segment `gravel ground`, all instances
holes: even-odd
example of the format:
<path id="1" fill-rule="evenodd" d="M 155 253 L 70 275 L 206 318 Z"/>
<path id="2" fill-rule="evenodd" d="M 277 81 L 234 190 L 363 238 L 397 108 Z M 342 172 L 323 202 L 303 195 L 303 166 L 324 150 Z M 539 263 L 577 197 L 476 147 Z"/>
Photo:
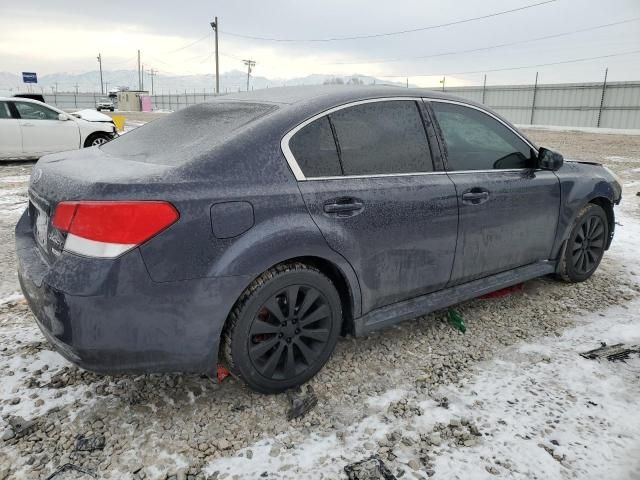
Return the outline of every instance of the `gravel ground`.
<path id="1" fill-rule="evenodd" d="M 456 307 L 468 323 L 465 336 L 447 325 L 444 312 L 437 312 L 362 339 L 342 338 L 332 359 L 311 383 L 318 397 L 318 405 L 302 419 L 287 422 L 288 396 L 255 394 L 230 377 L 218 385 L 197 375 L 101 376 L 75 368 L 49 349 L 20 294 L 15 271 L 13 228 L 26 202 L 27 177 L 32 164 L 1 164 L 0 170 L 0 240 L 5 246 L 0 255 L 0 480 L 46 478 L 64 464 L 74 464 L 101 478 L 161 479 L 250 478 L 261 475 L 270 478 L 344 478 L 343 466 L 376 453 L 396 476 L 404 478 L 452 478 L 470 466 L 464 456 L 485 451 L 473 464 L 474 474 L 459 478 L 511 477 L 530 478 L 586 478 L 581 444 L 549 444 L 548 431 L 553 431 L 571 399 L 553 397 L 568 394 L 562 387 L 538 384 L 527 399 L 544 392 L 550 405 L 525 432 L 506 428 L 488 407 L 492 398 L 483 399 L 477 382 L 492 371 L 487 381 L 501 378 L 495 362 L 523 343 L 537 341 L 554 346 L 554 338 L 564 338 L 578 322 L 614 311 L 637 312 L 640 287 L 637 263 L 631 260 L 632 240 L 616 242 L 596 273 L 587 283 L 568 285 L 546 277 L 525 283 L 523 290 L 505 298 L 470 301 Z M 636 193 L 640 188 L 640 136 L 603 135 L 530 129 L 527 133 L 539 144 L 562 151 L 567 157 L 602 161 L 623 177 L 625 188 L 622 220 L 636 227 L 640 214 Z M 514 438 L 525 435 L 559 466 L 556 470 L 540 467 L 541 463 L 514 463 L 515 453 L 503 450 L 509 441 L 496 433 L 506 431 Z M 574 427 L 579 439 L 589 438 L 586 432 L 601 431 L 616 419 L 602 415 L 586 416 Z M 638 374 L 623 380 L 638 393 Z M 540 353 L 541 361 L 560 368 L 553 358 Z M 16 415 L 34 423 L 16 427 Z M 515 372 L 503 380 L 507 386 L 517 377 Z M 612 454 L 602 460 L 614 464 L 618 458 Z M 490 453 L 501 450 L 502 458 Z"/>

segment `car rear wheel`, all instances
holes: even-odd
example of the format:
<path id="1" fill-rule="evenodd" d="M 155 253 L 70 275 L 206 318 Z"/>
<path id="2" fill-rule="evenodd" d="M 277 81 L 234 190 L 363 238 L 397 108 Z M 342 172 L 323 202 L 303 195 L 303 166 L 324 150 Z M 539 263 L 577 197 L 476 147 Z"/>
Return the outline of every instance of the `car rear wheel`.
<path id="1" fill-rule="evenodd" d="M 104 133 L 94 133 L 89 136 L 85 142 L 85 147 L 99 146 L 108 142 L 112 139 L 108 134 Z"/>
<path id="2" fill-rule="evenodd" d="M 599 265 L 604 253 L 607 239 L 609 234 L 608 229 L 608 220 L 605 212 L 600 206 L 590 203 L 581 209 L 575 221 L 570 235 L 566 243 L 562 257 L 559 272 L 559 277 L 568 282 L 580 282 L 589 278 L 595 271 Z"/>
<path id="3" fill-rule="evenodd" d="M 342 321 L 342 310 L 338 293 L 330 280 L 315 268 L 299 263 L 278 265 L 261 275 L 243 293 L 229 316 L 223 333 L 221 351 L 224 361 L 232 373 L 247 383 L 251 388 L 264 393 L 276 393 L 302 384 L 315 375 L 328 360 L 336 344 Z"/>

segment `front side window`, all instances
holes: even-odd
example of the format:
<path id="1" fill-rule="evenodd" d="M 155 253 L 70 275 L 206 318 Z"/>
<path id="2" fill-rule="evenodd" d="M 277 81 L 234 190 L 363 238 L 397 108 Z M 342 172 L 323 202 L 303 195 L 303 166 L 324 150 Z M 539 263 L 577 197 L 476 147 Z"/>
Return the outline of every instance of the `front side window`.
<path id="1" fill-rule="evenodd" d="M 15 105 L 22 119 L 33 120 L 58 120 L 59 113 L 42 105 L 24 102 L 15 102 Z"/>
<path id="2" fill-rule="evenodd" d="M 7 102 L 0 102 L 0 119 L 10 119 L 11 117 L 9 110 L 9 107 Z"/>
<path id="3" fill-rule="evenodd" d="M 432 105 L 446 147 L 447 157 L 447 166 L 449 171 L 533 168 L 535 164 L 534 153 L 530 147 L 512 131 L 500 122 L 488 115 L 476 109 L 455 104 L 433 101 Z"/>
<path id="4" fill-rule="evenodd" d="M 433 171 L 433 167 L 425 130 L 416 102 L 399 100 L 367 103 L 339 110 L 329 115 L 335 131 L 344 175 L 367 175 L 427 172 Z"/>
<path id="5" fill-rule="evenodd" d="M 289 147 L 305 177 L 341 176 L 342 172 L 336 146 L 328 117 L 324 116 L 307 125 L 297 132 L 291 139 L 289 143 Z"/>

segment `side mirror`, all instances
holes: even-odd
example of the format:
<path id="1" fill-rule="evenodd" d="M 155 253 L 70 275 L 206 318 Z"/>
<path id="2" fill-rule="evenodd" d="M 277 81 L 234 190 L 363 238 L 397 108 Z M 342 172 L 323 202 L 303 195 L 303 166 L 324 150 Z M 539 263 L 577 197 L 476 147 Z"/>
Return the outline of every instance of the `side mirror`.
<path id="1" fill-rule="evenodd" d="M 543 147 L 538 150 L 538 159 L 537 164 L 540 169 L 556 171 L 562 167 L 564 161 L 563 156 L 559 153 L 553 151 Z"/>
<path id="2" fill-rule="evenodd" d="M 70 120 L 70 118 L 67 114 L 61 113 L 58 116 L 58 120 L 61 121 L 66 121 Z"/>

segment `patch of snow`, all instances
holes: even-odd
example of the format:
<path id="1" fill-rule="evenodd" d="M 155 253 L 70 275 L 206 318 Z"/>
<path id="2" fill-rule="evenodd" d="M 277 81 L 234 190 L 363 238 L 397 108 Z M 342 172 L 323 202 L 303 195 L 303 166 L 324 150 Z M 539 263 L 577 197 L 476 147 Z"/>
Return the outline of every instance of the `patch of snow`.
<path id="1" fill-rule="evenodd" d="M 28 183 L 30 178 L 30 175 L 17 175 L 15 176 L 10 176 L 0 177 L 0 183 Z"/>
<path id="2" fill-rule="evenodd" d="M 578 132 L 602 134 L 631 135 L 640 135 L 640 129 L 625 129 L 605 128 L 589 127 L 567 126 L 537 125 L 521 124 L 516 124 L 516 127 L 522 129 L 529 129 L 544 130 L 568 132 Z"/>
<path id="3" fill-rule="evenodd" d="M 631 358 L 626 363 L 589 360 L 580 357 L 579 353 L 599 347 L 601 342 L 640 344 L 640 299 L 631 303 L 592 313 L 578 319 L 578 326 L 565 332 L 561 337 L 547 337 L 507 348 L 493 360 L 478 365 L 474 377 L 460 386 L 442 387 L 435 395 L 448 397 L 449 409 L 441 408 L 431 399 L 416 399 L 425 414 L 389 422 L 385 420 L 386 410 L 390 403 L 412 395 L 403 389 L 393 389 L 367 400 L 366 407 L 373 410 L 371 415 L 346 429 L 342 440 L 334 434 L 313 434 L 292 448 L 286 448 L 282 440 L 287 433 L 251 445 L 252 459 L 247 458 L 247 448 L 234 456 L 216 459 L 204 468 L 206 474 L 225 473 L 245 478 L 256 478 L 266 471 L 283 479 L 316 479 L 340 476 L 345 465 L 369 457 L 379 446 L 376 442 L 392 430 L 402 430 L 406 436 L 416 436 L 418 432 L 430 432 L 436 422 L 448 423 L 452 418 L 468 418 L 478 426 L 483 436 L 475 447 L 450 446 L 445 440 L 440 447 L 433 447 L 434 469 L 438 478 L 467 480 L 494 479 L 495 474 L 514 479 L 542 478 L 547 479 L 564 478 L 633 480 L 640 478 L 640 415 L 635 414 L 640 396 L 640 358 Z M 640 278 L 640 252 L 637 248 L 640 224 L 627 210 L 633 207 L 632 200 L 626 199 L 617 213 L 620 225 L 609 254 L 624 260 L 625 268 L 636 269 L 635 278 Z M 399 464 L 408 463 L 417 453 L 410 447 L 398 443 L 393 450 Z M 427 478 L 426 473 L 414 471 L 418 478 Z"/>
<path id="4" fill-rule="evenodd" d="M 10 294 L 6 297 L 0 298 L 0 305 L 2 305 L 11 302 L 15 302 L 23 299 L 24 298 L 23 294 L 19 292 L 15 292 L 15 293 Z"/>

